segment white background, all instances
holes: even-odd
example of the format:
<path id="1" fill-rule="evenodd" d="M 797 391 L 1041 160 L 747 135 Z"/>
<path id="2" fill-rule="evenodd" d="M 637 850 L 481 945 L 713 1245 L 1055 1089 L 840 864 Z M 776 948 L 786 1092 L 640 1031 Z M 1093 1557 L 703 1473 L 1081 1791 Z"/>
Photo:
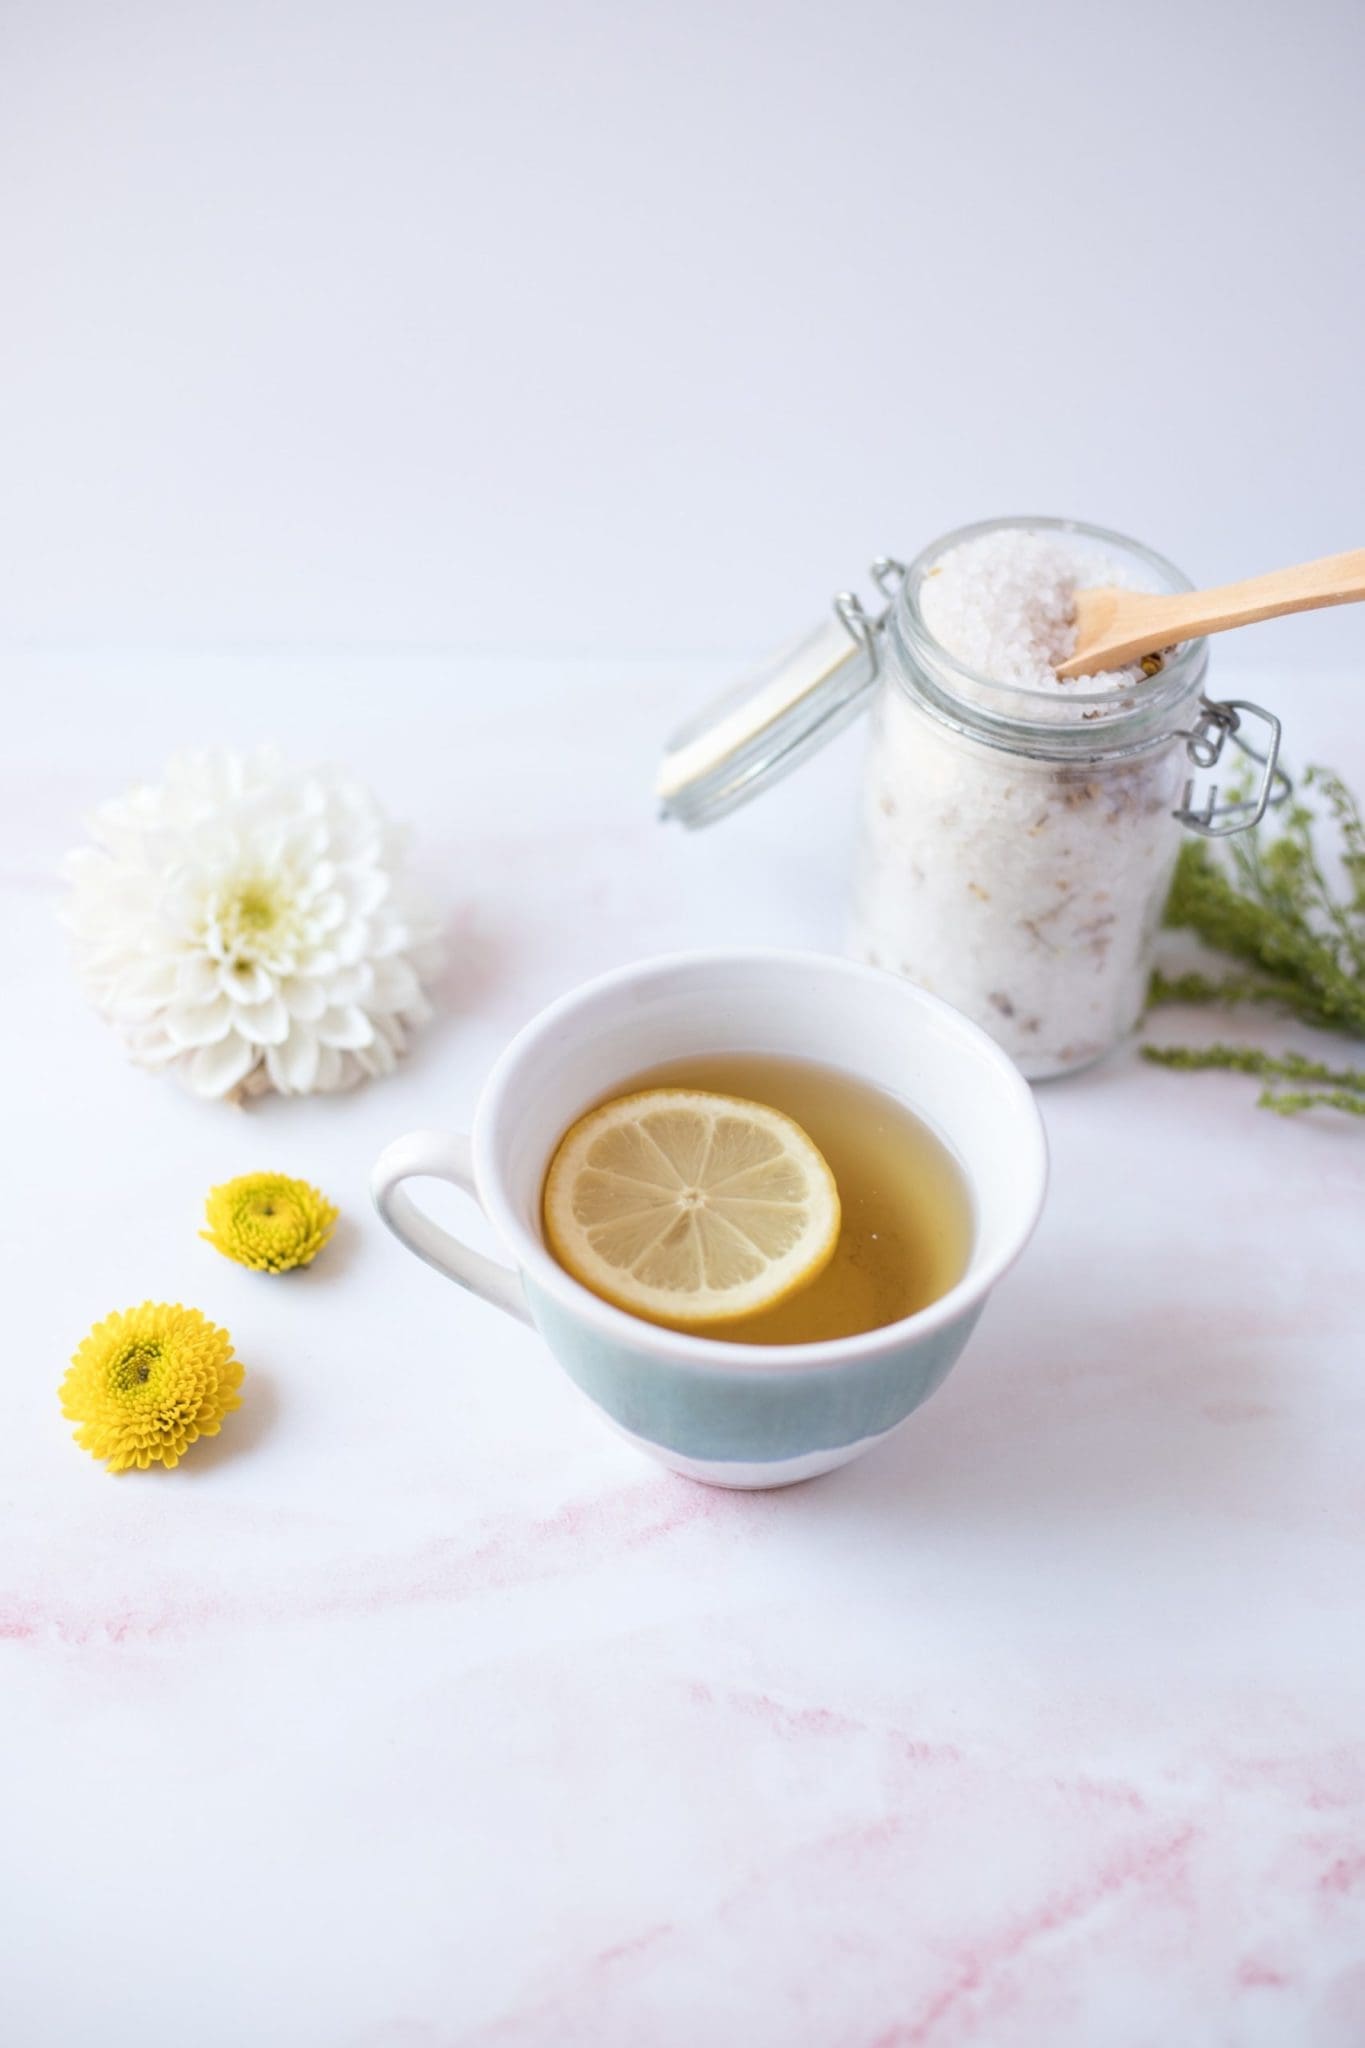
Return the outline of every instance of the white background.
<path id="1" fill-rule="evenodd" d="M 700 2040 L 762 2048 L 1358 2048 L 1365 2035 L 1365 1717 L 1359 1129 L 1263 1116 L 1245 1077 L 1159 1073 L 1128 1050 L 1042 1097 L 1055 1173 L 1043 1227 L 946 1386 L 891 1446 L 815 1486 L 755 1497 L 710 1493 L 655 1470 L 603 1428 L 533 1335 L 420 1269 L 369 1216 L 368 1163 L 403 1128 L 466 1124 L 492 1058 L 527 1016 L 579 979 L 655 949 L 721 943 L 840 944 L 859 771 L 856 734 L 713 834 L 659 830 L 648 791 L 659 734 L 740 655 L 790 633 L 877 549 L 910 550 L 961 519 L 1041 508 L 1117 523 L 1212 579 L 1363 542 L 1360 261 L 1365 8 L 1323 0 L 1290 7 L 574 5 L 0 0 L 0 869 L 5 1371 L 0 1417 L 0 2042 L 15 2048 L 680 2048 Z M 294 760 L 331 756 L 368 779 L 400 820 L 452 941 L 435 1017 L 393 1079 L 330 1102 L 267 1100 L 238 1116 L 129 1067 L 71 974 L 56 874 L 86 812 L 192 742 L 275 739 Z M 141 1299 L 193 1302 L 231 1330 L 247 1367 L 244 1409 L 175 1472 L 110 1477 L 74 1447 L 54 1394 L 66 1359 L 98 1316 Z M 1215 675 L 1284 711 L 1291 751 L 1362 784 L 1360 609 L 1284 622 L 1220 647 Z M 195 1235 L 210 1184 L 272 1165 L 326 1188 L 344 1221 L 314 1269 L 279 1281 L 233 1268 Z M 1235 1035 L 1324 1051 L 1311 1033 L 1258 1014 Z M 1225 1018 L 1159 1014 L 1158 1036 L 1230 1035 Z"/>
<path id="2" fill-rule="evenodd" d="M 3 644 L 444 647 L 545 653 L 730 652 L 785 638 L 875 551 L 908 552 L 958 521 L 1014 510 L 1071 512 L 1136 532 L 1209 581 L 1362 543 L 1361 254 L 1365 10 L 1354 0 L 1263 5 L 1147 0 L 1141 5 L 670 0 L 670 4 L 296 0 L 6 0 L 0 19 L 0 638 Z M 1289 664 L 1355 655 L 1360 621 L 1340 614 L 1261 631 L 1256 653 Z"/>

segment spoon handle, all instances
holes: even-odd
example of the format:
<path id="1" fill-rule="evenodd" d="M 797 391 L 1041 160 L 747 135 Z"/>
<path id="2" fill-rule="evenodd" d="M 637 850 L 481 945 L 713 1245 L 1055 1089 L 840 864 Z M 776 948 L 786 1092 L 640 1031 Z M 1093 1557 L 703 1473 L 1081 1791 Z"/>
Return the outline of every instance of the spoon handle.
<path id="1" fill-rule="evenodd" d="M 1357 549 L 1211 589 L 1187 593 L 1143 593 L 1114 588 L 1077 592 L 1077 652 L 1055 670 L 1063 681 L 1112 668 L 1186 640 L 1291 613 L 1365 600 L 1365 549 Z"/>
<path id="2" fill-rule="evenodd" d="M 1273 617 L 1365 599 L 1365 549 L 1357 549 L 1208 590 L 1177 595 L 1159 600 L 1162 614 L 1181 626 L 1181 638 L 1194 637 Z"/>

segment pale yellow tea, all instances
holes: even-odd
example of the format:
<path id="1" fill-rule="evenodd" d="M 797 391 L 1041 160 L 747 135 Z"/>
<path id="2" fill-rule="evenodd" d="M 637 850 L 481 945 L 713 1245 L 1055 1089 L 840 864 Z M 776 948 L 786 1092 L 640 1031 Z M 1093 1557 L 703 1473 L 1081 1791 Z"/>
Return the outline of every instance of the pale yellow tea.
<path id="1" fill-rule="evenodd" d="M 904 1104 L 871 1084 L 817 1063 L 760 1054 L 728 1053 L 691 1056 L 623 1078 L 613 1097 L 653 1088 L 695 1089 L 763 1105 L 793 1119 L 819 1150 L 833 1175 L 842 1213 L 836 1250 L 824 1269 L 787 1298 L 744 1317 L 709 1322 L 691 1333 L 715 1340 L 770 1345 L 809 1343 L 854 1335 L 903 1319 L 943 1295 L 961 1278 L 970 1255 L 973 1227 L 970 1197 L 960 1169 L 942 1141 Z"/>

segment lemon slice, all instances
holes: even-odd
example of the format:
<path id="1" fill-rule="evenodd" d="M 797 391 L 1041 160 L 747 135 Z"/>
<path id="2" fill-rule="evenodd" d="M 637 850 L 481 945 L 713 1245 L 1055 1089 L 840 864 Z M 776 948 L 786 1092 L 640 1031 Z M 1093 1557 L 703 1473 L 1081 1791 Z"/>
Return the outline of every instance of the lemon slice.
<path id="1" fill-rule="evenodd" d="M 701 1091 L 665 1087 L 620 1097 L 589 1112 L 568 1131 L 551 1162 L 544 1190 L 544 1223 L 551 1251 L 570 1274 L 605 1300 L 642 1318 L 685 1328 L 756 1314 L 787 1299 L 823 1271 L 837 1246 L 841 1217 L 837 1185 L 823 1156 L 794 1120 L 759 1103 Z"/>

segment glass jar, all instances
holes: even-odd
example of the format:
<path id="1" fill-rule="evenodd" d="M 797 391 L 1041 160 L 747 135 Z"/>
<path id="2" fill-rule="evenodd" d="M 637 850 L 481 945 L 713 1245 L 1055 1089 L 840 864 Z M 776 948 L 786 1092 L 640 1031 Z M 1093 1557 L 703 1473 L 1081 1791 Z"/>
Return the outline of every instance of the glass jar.
<path id="1" fill-rule="evenodd" d="M 1279 723 L 1253 705 L 1210 702 L 1203 694 L 1208 642 L 1190 641 L 1167 655 L 1159 672 L 1131 686 L 1040 690 L 992 681 L 957 662 L 930 634 L 919 606 L 924 579 L 943 553 L 963 542 L 1006 527 L 1068 535 L 1124 565 L 1138 586 L 1181 592 L 1193 586 L 1164 558 L 1120 535 L 1076 522 L 1035 518 L 984 522 L 936 540 L 908 568 L 882 557 L 871 571 L 888 602 L 875 617 L 847 592 L 835 601 L 835 619 L 676 736 L 659 782 L 666 811 L 694 825 L 723 814 L 806 755 L 859 709 L 874 707 L 851 940 L 854 956 L 909 977 L 982 1024 L 1033 1080 L 1071 1072 L 1100 1057 L 1136 1024 L 1143 1008 L 1156 938 L 1183 828 L 1213 835 L 1244 828 L 1262 816 L 1277 775 Z M 1191 768 L 1211 768 L 1229 737 L 1261 764 L 1256 796 L 1219 807 L 1215 788 L 1196 809 Z M 1265 719 L 1270 739 L 1262 755 L 1242 737 L 1243 713 Z"/>

